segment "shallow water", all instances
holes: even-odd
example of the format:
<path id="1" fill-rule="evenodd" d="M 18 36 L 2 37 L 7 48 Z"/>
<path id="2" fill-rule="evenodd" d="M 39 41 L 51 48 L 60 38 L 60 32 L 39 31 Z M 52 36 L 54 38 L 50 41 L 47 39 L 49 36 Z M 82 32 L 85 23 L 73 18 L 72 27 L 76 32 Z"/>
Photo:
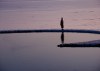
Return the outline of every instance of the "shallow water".
<path id="1" fill-rule="evenodd" d="M 61 33 L 30 33 L 28 34 L 6 34 L 0 35 L 0 65 L 1 69 L 0 71 L 99 71 L 100 61 L 100 55 L 99 57 L 100 52 L 100 48 L 96 47 L 88 48 L 80 48 L 82 47 L 72 48 L 68 47 L 62 48 L 57 47 L 57 45 L 61 43 L 61 38 L 60 40 Z M 92 34 L 87 34 L 69 33 L 64 33 L 65 37 L 65 41 L 63 42 L 67 43 L 89 41 L 94 40 L 98 40 L 100 39 L 100 35 Z"/>
<path id="2" fill-rule="evenodd" d="M 100 71 L 100 48 L 96 47 L 88 48 L 83 48 L 79 47 L 73 48 L 70 47 L 60 48 L 56 46 L 62 43 L 61 38 L 61 33 L 30 33 L 24 34 L 26 33 L 22 34 L 0 34 L 0 71 Z M 60 25 L 59 23 L 62 16 L 64 19 L 64 28 L 67 29 L 85 29 L 96 30 L 100 30 L 100 4 L 99 0 L 47 0 L 0 0 L 0 30 L 11 29 L 17 30 L 22 29 L 60 29 Z M 64 43 L 70 43 L 83 42 L 96 40 L 100 40 L 100 35 L 94 34 L 90 34 L 70 33 L 64 33 Z"/>

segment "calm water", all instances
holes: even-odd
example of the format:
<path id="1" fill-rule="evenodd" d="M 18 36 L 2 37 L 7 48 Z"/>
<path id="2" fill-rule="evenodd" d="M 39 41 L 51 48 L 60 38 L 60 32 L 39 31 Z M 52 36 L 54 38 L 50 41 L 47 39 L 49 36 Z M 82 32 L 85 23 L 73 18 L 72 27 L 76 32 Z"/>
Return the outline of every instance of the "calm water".
<path id="1" fill-rule="evenodd" d="M 60 40 L 61 33 L 32 33 L 28 34 L 12 34 L 0 35 L 0 69 L 1 69 L 0 71 L 99 71 L 100 69 L 100 48 L 77 48 L 69 48 L 71 47 L 65 48 L 60 48 L 56 46 L 59 44 L 61 44 L 61 38 Z M 69 33 L 65 33 L 65 43 L 74 42 L 90 41 L 93 40 L 100 40 L 100 35 L 90 34 L 85 34 Z"/>
<path id="2" fill-rule="evenodd" d="M 62 48 L 56 46 L 60 44 L 61 44 L 61 33 L 29 33 L 25 34 L 0 34 L 0 71 L 100 71 L 100 48 L 83 48 L 79 47 L 75 48 L 68 47 Z M 61 17 L 64 17 L 64 21 L 65 29 L 69 28 L 70 29 L 85 29 L 100 30 L 100 1 L 98 0 L 0 0 L 0 30 L 9 29 L 55 29 L 59 29 L 60 27 L 59 22 Z M 100 35 L 94 34 L 89 34 L 71 33 L 64 33 L 64 43 L 72 43 L 89 41 L 100 40 Z"/>

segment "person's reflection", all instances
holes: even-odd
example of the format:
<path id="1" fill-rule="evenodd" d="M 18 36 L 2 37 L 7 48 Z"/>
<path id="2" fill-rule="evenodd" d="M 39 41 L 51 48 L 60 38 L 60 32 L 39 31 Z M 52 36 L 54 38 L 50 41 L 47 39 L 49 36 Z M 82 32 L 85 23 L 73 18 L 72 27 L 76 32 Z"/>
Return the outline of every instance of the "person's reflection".
<path id="1" fill-rule="evenodd" d="M 61 35 L 61 43 L 64 44 L 64 32 L 62 32 Z M 62 29 L 62 31 L 63 31 L 63 30 Z"/>

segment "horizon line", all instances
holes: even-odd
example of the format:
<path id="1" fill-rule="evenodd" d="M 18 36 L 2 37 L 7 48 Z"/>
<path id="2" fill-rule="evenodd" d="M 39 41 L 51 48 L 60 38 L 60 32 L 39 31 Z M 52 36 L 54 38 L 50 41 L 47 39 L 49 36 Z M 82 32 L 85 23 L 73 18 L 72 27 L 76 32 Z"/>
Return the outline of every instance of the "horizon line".
<path id="1" fill-rule="evenodd" d="M 29 30 L 0 30 L 0 34 L 5 34 L 18 33 L 44 33 L 57 32 L 66 32 L 79 33 L 85 33 L 96 34 L 100 34 L 100 31 L 95 30 L 91 30 L 79 29 L 33 29 Z"/>

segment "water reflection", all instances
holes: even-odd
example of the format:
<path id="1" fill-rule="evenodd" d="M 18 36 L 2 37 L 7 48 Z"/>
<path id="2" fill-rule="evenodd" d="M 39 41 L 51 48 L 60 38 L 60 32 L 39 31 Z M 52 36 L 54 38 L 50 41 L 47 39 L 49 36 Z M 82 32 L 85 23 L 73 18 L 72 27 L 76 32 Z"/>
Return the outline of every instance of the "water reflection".
<path id="1" fill-rule="evenodd" d="M 100 40 L 95 40 L 83 42 L 70 43 L 65 43 L 64 40 L 64 32 L 61 33 L 61 44 L 60 44 L 57 46 L 61 48 L 62 47 L 100 47 Z M 62 30 L 63 31 L 63 28 Z"/>
<path id="2" fill-rule="evenodd" d="M 61 43 L 64 44 L 64 32 L 62 32 L 61 35 Z"/>
<path id="3" fill-rule="evenodd" d="M 97 70 L 93 70 L 99 66 L 99 59 L 100 49 L 91 49 L 93 48 L 87 49 L 89 48 L 83 49 L 77 48 L 73 49 L 69 48 L 68 49 L 64 49 L 56 48 L 55 44 L 57 44 L 59 40 L 58 38 L 62 39 L 60 40 L 61 44 L 65 44 L 66 42 L 66 40 L 64 40 L 67 34 L 67 39 L 69 38 L 73 39 L 71 37 L 73 34 L 74 38 L 76 36 L 80 36 L 76 33 L 74 34 L 72 33 L 68 33 L 61 32 L 59 38 L 59 33 L 38 33 L 20 34 L 8 34 L 0 35 L 1 42 L 0 43 L 0 60 L 1 58 L 0 64 L 1 69 L 0 71 L 99 71 L 99 69 Z M 100 36 L 93 36 L 96 37 L 98 40 Z M 78 38 L 77 40 L 74 41 L 78 41 Z M 81 40 L 83 40 L 82 38 Z"/>

